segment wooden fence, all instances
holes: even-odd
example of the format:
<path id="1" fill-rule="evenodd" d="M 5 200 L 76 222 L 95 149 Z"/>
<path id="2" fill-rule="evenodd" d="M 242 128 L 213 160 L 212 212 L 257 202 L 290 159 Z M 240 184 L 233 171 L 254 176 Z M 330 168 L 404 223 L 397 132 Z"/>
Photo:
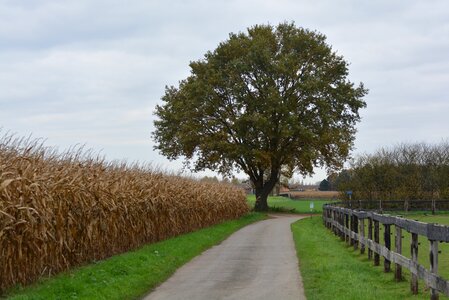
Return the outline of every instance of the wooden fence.
<path id="1" fill-rule="evenodd" d="M 445 226 L 420 222 L 399 217 L 380 214 L 375 212 L 371 212 L 339 207 L 334 204 L 328 204 L 323 207 L 323 219 L 325 226 L 356 249 L 360 248 L 360 254 L 364 253 L 367 248 L 369 259 L 374 259 L 374 265 L 380 265 L 380 256 L 384 256 L 384 272 L 390 272 L 391 268 L 391 263 L 395 263 L 395 269 L 394 276 L 397 281 L 402 280 L 402 268 L 408 269 L 411 274 L 411 290 L 413 294 L 418 294 L 418 279 L 423 279 L 426 284 L 430 289 L 431 299 L 438 299 L 439 292 L 449 297 L 449 282 L 438 275 L 438 246 L 439 242 L 449 242 L 449 226 Z M 418 235 L 426 237 L 430 244 L 430 251 L 429 255 L 430 263 L 430 271 L 418 263 Z M 411 234 L 411 259 L 402 255 L 402 247 L 403 229 Z M 391 248 L 391 226 L 395 225 L 395 231 L 394 252 Z M 380 243 L 380 223 L 384 226 L 383 244 Z M 367 236 L 365 236 L 365 221 L 368 221 Z"/>

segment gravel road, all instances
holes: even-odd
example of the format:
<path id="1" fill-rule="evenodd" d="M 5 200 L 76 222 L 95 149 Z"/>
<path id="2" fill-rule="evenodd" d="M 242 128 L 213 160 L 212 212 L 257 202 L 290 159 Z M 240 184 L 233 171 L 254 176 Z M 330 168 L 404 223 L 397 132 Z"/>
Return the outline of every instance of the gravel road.
<path id="1" fill-rule="evenodd" d="M 270 219 L 258 222 L 245 227 L 232 235 L 220 244 L 206 251 L 176 271 L 174 275 L 143 299 L 150 300 L 209 300 L 234 299 L 238 300 L 265 299 L 285 300 L 294 299 L 305 299 L 300 273 L 290 226 L 291 223 L 301 218 L 301 216 L 283 215 L 275 215 Z"/>

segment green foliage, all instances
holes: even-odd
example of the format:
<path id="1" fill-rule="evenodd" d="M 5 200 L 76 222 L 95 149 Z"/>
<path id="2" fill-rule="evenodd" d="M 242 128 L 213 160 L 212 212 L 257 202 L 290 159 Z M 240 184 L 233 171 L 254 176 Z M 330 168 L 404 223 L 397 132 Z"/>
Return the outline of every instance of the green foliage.
<path id="1" fill-rule="evenodd" d="M 339 191 L 354 190 L 353 198 L 365 200 L 407 200 L 422 199 L 426 200 L 437 199 L 449 199 L 449 142 L 443 142 L 439 144 L 431 145 L 422 143 L 414 144 L 401 144 L 391 148 L 383 148 L 370 155 L 366 154 L 358 157 L 353 161 L 349 170 L 343 170 L 336 179 Z"/>
<path id="2" fill-rule="evenodd" d="M 140 249 L 116 256 L 103 261 L 60 274 L 54 277 L 42 280 L 38 283 L 25 288 L 17 288 L 8 292 L 8 299 L 46 299 L 136 299 L 146 294 L 173 274 L 175 270 L 208 248 L 218 243 L 243 226 L 265 218 L 263 214 L 251 213 L 242 218 L 217 225 L 156 243 L 147 245 Z"/>
<path id="3" fill-rule="evenodd" d="M 152 135 L 156 143 L 155 148 L 170 159 L 185 157 L 187 163 L 195 170 L 211 169 L 227 175 L 235 169 L 244 171 L 251 179 L 258 195 L 265 199 L 279 179 L 281 171 L 288 175 L 295 171 L 305 175 L 311 173 L 314 166 L 326 165 L 330 168 L 339 168 L 347 156 L 353 144 L 356 123 L 360 120 L 359 110 L 366 105 L 362 98 L 367 92 L 362 83 L 356 87 L 348 79 L 348 63 L 327 45 L 325 36 L 317 32 L 297 27 L 291 23 L 284 23 L 275 27 L 268 25 L 257 25 L 248 29 L 247 33 L 230 34 L 229 39 L 220 43 L 214 51 L 207 52 L 203 59 L 190 63 L 191 75 L 180 82 L 178 87 L 167 87 L 163 98 L 164 104 L 156 107 L 155 130 Z"/>
<path id="4" fill-rule="evenodd" d="M 350 180 L 351 175 L 349 171 L 345 169 L 344 169 L 337 173 L 335 172 L 330 175 L 329 175 L 328 179 L 331 184 L 332 188 L 332 190 L 339 191 L 348 191 L 349 189 L 350 188 L 346 185 Z"/>

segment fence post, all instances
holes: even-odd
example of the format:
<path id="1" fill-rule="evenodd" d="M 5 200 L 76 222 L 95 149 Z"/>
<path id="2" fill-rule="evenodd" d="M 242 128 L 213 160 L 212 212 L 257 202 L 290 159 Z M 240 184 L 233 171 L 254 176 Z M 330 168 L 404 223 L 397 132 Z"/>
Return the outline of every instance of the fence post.
<path id="1" fill-rule="evenodd" d="M 334 207 L 334 232 L 336 236 L 339 236 L 340 234 L 340 229 L 338 229 L 338 212 Z"/>
<path id="2" fill-rule="evenodd" d="M 333 220 L 334 222 L 334 231 L 335 235 L 339 236 L 338 219 L 338 211 L 334 208 Z"/>
<path id="3" fill-rule="evenodd" d="M 334 213 L 334 219 L 335 235 L 338 236 L 340 235 L 340 230 L 338 226 L 339 222 L 339 214 L 337 213 L 339 213 L 335 208 Z"/>
<path id="4" fill-rule="evenodd" d="M 412 232 L 411 237 L 412 235 L 411 244 L 411 257 L 413 265 L 413 267 L 416 273 L 417 273 L 418 258 L 418 234 Z M 412 294 L 418 294 L 418 276 L 412 272 L 411 277 L 411 288 Z"/>
<path id="5" fill-rule="evenodd" d="M 341 220 L 340 211 L 338 210 L 336 210 L 336 220 L 338 225 L 341 225 Z M 341 239 L 341 227 L 338 226 L 337 229 L 338 235 Z"/>
<path id="6" fill-rule="evenodd" d="M 360 220 L 359 236 L 360 246 L 360 254 L 364 254 L 365 252 L 365 238 L 364 240 L 365 234 L 364 235 L 365 227 L 365 219 L 363 218 L 361 219 Z"/>
<path id="7" fill-rule="evenodd" d="M 334 210 L 332 209 L 330 210 L 329 211 L 329 227 L 332 232 L 335 233 L 334 224 L 332 221 L 333 221 L 334 217 Z"/>
<path id="8" fill-rule="evenodd" d="M 391 250 L 391 240 L 390 229 L 391 225 L 389 224 L 384 224 L 384 237 L 385 247 L 389 250 Z M 391 263 L 391 261 L 385 258 L 384 259 L 384 272 L 390 272 L 391 268 L 390 269 Z"/>
<path id="9" fill-rule="evenodd" d="M 354 240 L 352 233 L 354 230 L 354 216 L 351 212 L 350 221 L 350 245 L 353 246 L 354 244 Z"/>
<path id="10" fill-rule="evenodd" d="M 395 225 L 395 252 L 399 253 L 397 254 L 402 254 L 402 230 L 400 226 Z M 395 280 L 397 281 L 401 281 L 402 279 L 402 266 L 398 264 L 395 264 Z"/>
<path id="11" fill-rule="evenodd" d="M 354 233 L 358 234 L 358 218 L 355 214 L 354 216 L 354 220 L 353 218 L 354 223 L 353 228 Z M 353 247 L 354 245 L 354 250 L 357 250 L 358 246 L 358 239 L 359 241 L 358 237 L 356 238 L 354 238 L 354 242 Z"/>
<path id="12" fill-rule="evenodd" d="M 333 226 L 332 219 L 333 211 L 332 207 L 329 211 L 329 229 L 332 230 L 333 230 Z"/>
<path id="13" fill-rule="evenodd" d="M 375 220 L 374 221 L 374 240 L 376 244 L 379 244 L 380 241 L 379 236 L 379 221 Z M 380 264 L 380 255 L 375 250 L 374 255 L 374 264 L 375 266 L 379 266 Z"/>
<path id="14" fill-rule="evenodd" d="M 345 213 L 346 231 L 347 232 L 346 235 L 346 241 L 349 245 L 350 241 L 350 219 L 349 212 L 347 213 Z"/>
<path id="15" fill-rule="evenodd" d="M 338 212 L 336 208 L 334 206 L 334 231 L 335 235 L 339 236 L 338 221 Z"/>
<path id="16" fill-rule="evenodd" d="M 430 259 L 430 272 L 435 275 L 437 276 L 438 272 L 438 241 L 430 240 L 430 255 L 429 253 Z M 435 288 L 431 288 L 431 300 L 438 300 L 439 298 L 438 292 Z"/>
<path id="17" fill-rule="evenodd" d="M 341 240 L 344 241 L 345 241 L 344 220 L 344 215 L 342 211 L 340 210 L 339 214 L 340 218 L 340 224 L 342 229 L 340 235 Z"/>
<path id="18" fill-rule="evenodd" d="M 372 241 L 373 239 L 373 221 L 371 217 L 368 217 L 368 239 Z M 370 247 L 369 249 L 368 247 L 368 259 L 372 259 L 372 256 L 373 252 Z"/>
<path id="19" fill-rule="evenodd" d="M 324 205 L 322 215 L 323 219 L 323 223 L 325 227 L 326 225 L 326 219 L 327 207 L 325 206 Z"/>

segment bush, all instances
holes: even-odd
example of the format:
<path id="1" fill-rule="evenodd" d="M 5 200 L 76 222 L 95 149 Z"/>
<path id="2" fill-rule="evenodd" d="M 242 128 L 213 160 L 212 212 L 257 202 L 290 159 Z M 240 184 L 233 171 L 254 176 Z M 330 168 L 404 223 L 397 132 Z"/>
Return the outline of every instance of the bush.
<path id="1" fill-rule="evenodd" d="M 353 190 L 353 199 L 374 200 L 411 200 L 415 199 L 419 200 L 444 199 L 449 199 L 449 142 L 444 142 L 436 145 L 420 144 L 402 144 L 390 149 L 383 148 L 371 155 L 363 155 L 358 157 L 352 161 L 350 169 L 340 173 L 338 187 L 340 191 Z"/>

